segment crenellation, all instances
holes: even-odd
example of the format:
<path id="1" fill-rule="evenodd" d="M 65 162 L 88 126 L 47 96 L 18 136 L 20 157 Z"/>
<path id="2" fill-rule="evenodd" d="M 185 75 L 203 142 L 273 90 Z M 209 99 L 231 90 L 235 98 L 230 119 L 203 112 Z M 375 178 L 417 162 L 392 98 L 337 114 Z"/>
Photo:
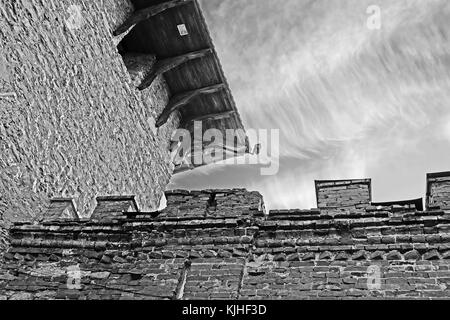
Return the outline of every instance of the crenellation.
<path id="1" fill-rule="evenodd" d="M 443 210 L 417 211 L 414 204 L 379 206 L 367 206 L 363 209 L 342 210 L 334 208 L 303 210 L 273 210 L 267 216 L 260 210 L 262 198 L 259 193 L 236 190 L 176 191 L 167 192 L 168 207 L 157 212 L 140 212 L 132 196 L 116 197 L 99 197 L 92 219 L 73 220 L 61 219 L 46 221 L 41 224 L 17 223 L 10 229 L 11 247 L 4 256 L 5 262 L 0 269 L 0 286 L 3 297 L 13 299 L 19 296 L 29 299 L 87 299 L 91 297 L 121 299 L 314 299 L 326 297 L 330 299 L 379 297 L 388 299 L 409 296 L 420 298 L 447 298 L 448 270 L 450 266 L 450 216 Z M 71 266 L 78 266 L 82 275 L 81 287 L 73 289 L 66 288 Z M 51 265 L 53 274 L 59 272 L 60 276 L 44 282 L 39 270 L 45 271 Z M 372 276 L 372 270 L 379 272 L 379 287 L 373 288 L 367 279 Z M 12 271 L 18 268 L 23 271 L 18 275 Z M 216 209 L 211 210 L 211 202 L 216 202 Z M 103 286 L 97 286 L 100 278 Z"/>
<path id="2" fill-rule="evenodd" d="M 438 208 L 446 210 L 450 210 L 450 172 L 444 172 L 440 173 L 433 173 L 427 175 L 427 209 Z"/>
<path id="3" fill-rule="evenodd" d="M 137 212 L 138 208 L 134 196 L 105 196 L 101 197 L 96 197 L 97 205 L 95 209 L 92 214 L 91 219 L 95 221 L 102 221 L 106 222 L 115 218 L 119 218 L 123 217 L 124 212 Z"/>
<path id="4" fill-rule="evenodd" d="M 43 221 L 64 220 L 75 220 L 73 221 L 79 220 L 79 218 L 73 199 L 69 198 L 54 198 L 50 200 L 50 204 L 43 218 Z"/>
<path id="5" fill-rule="evenodd" d="M 365 179 L 363 180 L 359 179 L 356 180 L 315 181 L 317 201 L 318 208 L 323 209 L 339 209 L 343 210 L 362 209 L 369 206 L 371 201 L 371 179 Z"/>

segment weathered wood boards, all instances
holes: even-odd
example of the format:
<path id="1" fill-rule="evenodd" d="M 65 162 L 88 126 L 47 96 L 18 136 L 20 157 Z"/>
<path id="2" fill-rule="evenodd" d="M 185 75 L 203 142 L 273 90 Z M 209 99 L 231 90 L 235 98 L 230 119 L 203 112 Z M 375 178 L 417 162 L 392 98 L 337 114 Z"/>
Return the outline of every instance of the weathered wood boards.
<path id="1" fill-rule="evenodd" d="M 169 122 L 172 113 L 180 113 L 181 120 L 180 125 L 185 129 L 189 131 L 193 130 L 194 121 L 207 121 L 202 128 L 206 130 L 212 128 L 219 130 L 225 135 L 227 129 L 237 129 L 237 144 L 249 150 L 243 125 L 222 68 L 198 0 L 186 1 L 142 0 L 132 0 L 137 12 L 117 30 L 118 34 L 125 29 L 130 31 L 120 44 L 121 54 L 146 54 L 155 56 L 157 60 L 145 74 L 135 85 L 141 91 L 148 90 L 157 79 L 162 77 L 169 88 L 170 99 L 163 111 L 158 116 L 155 126 L 160 127 Z"/>
<path id="2" fill-rule="evenodd" d="M 200 7 L 196 0 L 183 4 L 164 11 L 137 24 L 121 42 L 121 48 L 124 53 L 137 53 L 156 55 L 157 61 L 137 85 L 138 89 L 142 91 L 149 88 L 157 77 L 163 76 L 172 96 L 172 101 L 181 94 L 221 83 L 225 84 L 225 89 L 213 95 L 201 95 L 184 105 L 182 111 L 182 121 L 186 126 L 192 124 L 191 119 L 203 120 L 208 119 L 208 125 L 220 130 L 234 129 L 244 129 L 221 66 Z M 152 8 L 171 1 L 151 0 L 134 0 L 137 11 L 148 10 L 155 12 Z M 177 27 L 181 24 L 185 25 L 188 35 L 182 36 Z M 161 116 L 163 124 L 165 115 Z"/>
<path id="3" fill-rule="evenodd" d="M 178 56 L 158 61 L 155 65 L 150 73 L 145 78 L 138 88 L 139 90 L 143 90 L 149 87 L 155 79 L 155 78 L 164 73 L 173 69 L 182 64 L 195 59 L 199 59 L 211 53 L 212 53 L 212 49 L 208 48 L 203 50 L 192 52 Z"/>
<path id="4" fill-rule="evenodd" d="M 159 127 L 166 123 L 168 119 L 172 113 L 186 105 L 193 99 L 200 95 L 208 94 L 212 94 L 218 92 L 226 87 L 224 83 L 215 85 L 201 88 L 183 93 L 173 96 L 164 110 L 160 116 L 157 121 L 156 126 Z"/>
<path id="5" fill-rule="evenodd" d="M 163 3 L 139 10 L 132 14 L 132 16 L 123 23 L 118 29 L 113 32 L 114 36 L 117 36 L 125 32 L 132 27 L 138 23 L 146 20 L 152 17 L 169 9 L 192 2 L 194 0 L 174 0 L 168 1 Z"/>

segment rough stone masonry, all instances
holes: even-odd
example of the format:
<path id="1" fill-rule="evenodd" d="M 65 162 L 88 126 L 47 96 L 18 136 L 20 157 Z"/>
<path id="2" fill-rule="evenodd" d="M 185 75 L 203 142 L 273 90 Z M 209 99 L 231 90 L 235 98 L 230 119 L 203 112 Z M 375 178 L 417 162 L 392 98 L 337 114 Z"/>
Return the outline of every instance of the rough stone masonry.
<path id="1" fill-rule="evenodd" d="M 172 129 L 177 128 L 177 115 L 173 116 L 169 122 L 157 131 L 154 125 L 156 116 L 167 104 L 169 93 L 163 77 L 158 77 L 149 88 L 142 91 L 136 90 L 135 81 L 141 74 L 131 66 L 129 70 L 118 51 L 112 33 L 134 9 L 129 0 L 104 0 L 100 1 L 76 0 L 5 0 L 0 3 L 0 108 L 0 224 L 7 225 L 14 221 L 40 218 L 52 197 L 74 197 L 79 213 L 87 217 L 95 207 L 95 195 L 136 194 L 136 200 L 142 208 L 156 208 L 172 173 L 167 146 Z"/>
<path id="2" fill-rule="evenodd" d="M 428 183 L 438 192 L 429 194 L 435 201 L 424 211 L 417 211 L 414 205 L 365 206 L 361 208 L 349 208 L 347 201 L 332 208 L 305 210 L 275 210 L 266 214 L 260 193 L 243 190 L 166 191 L 167 207 L 159 212 L 140 212 L 133 197 L 99 197 L 92 219 L 78 219 L 70 199 L 57 199 L 51 202 L 47 219 L 40 224 L 17 223 L 10 229 L 11 247 L 4 257 L 4 263 L 0 271 L 0 297 L 4 299 L 368 299 L 449 299 L 450 292 L 450 212 L 446 206 L 448 199 L 442 197 L 442 188 L 447 188 L 446 179 L 429 179 Z M 359 187 L 360 180 L 348 180 L 345 185 L 348 191 Z M 338 198 L 344 189 L 336 189 Z M 364 180 L 370 191 L 370 181 Z"/>

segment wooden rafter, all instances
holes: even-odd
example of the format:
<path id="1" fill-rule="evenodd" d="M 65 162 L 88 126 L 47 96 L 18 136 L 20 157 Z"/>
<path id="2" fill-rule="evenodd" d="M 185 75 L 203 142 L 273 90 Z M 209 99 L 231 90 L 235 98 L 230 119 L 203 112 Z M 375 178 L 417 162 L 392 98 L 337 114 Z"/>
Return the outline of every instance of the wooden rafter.
<path id="1" fill-rule="evenodd" d="M 120 26 L 113 32 L 114 36 L 118 36 L 140 22 L 144 21 L 171 8 L 172 8 L 192 2 L 194 0 L 172 0 L 163 3 L 151 6 L 147 8 L 142 9 L 135 12 Z"/>
<path id="2" fill-rule="evenodd" d="M 187 105 L 191 101 L 195 98 L 200 95 L 208 94 L 212 94 L 217 92 L 225 88 L 225 84 L 221 83 L 216 85 L 201 88 L 176 95 L 171 98 L 168 104 L 163 111 L 159 117 L 156 124 L 157 127 L 160 127 L 166 123 L 172 113 Z"/>
<path id="3" fill-rule="evenodd" d="M 138 88 L 139 90 L 143 90 L 147 88 L 152 84 L 156 77 L 169 71 L 187 62 L 195 59 L 199 59 L 213 52 L 209 47 L 208 49 L 202 50 L 188 53 L 178 56 L 158 61 L 156 63 L 152 70 L 145 78 Z"/>
<path id="4" fill-rule="evenodd" d="M 185 119 L 185 123 L 197 121 L 214 120 L 218 120 L 228 118 L 236 114 L 236 111 L 232 110 L 231 110 L 223 112 L 215 113 L 214 113 L 203 115 L 196 117 L 190 118 L 186 120 Z"/>

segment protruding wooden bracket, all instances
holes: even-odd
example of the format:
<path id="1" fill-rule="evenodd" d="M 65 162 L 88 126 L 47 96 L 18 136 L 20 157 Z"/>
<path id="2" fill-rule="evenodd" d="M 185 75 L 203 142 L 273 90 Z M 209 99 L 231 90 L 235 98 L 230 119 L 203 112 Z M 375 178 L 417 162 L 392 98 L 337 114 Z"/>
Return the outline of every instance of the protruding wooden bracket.
<path id="1" fill-rule="evenodd" d="M 113 40 L 114 46 L 116 46 L 117 47 L 124 38 L 130 33 L 133 28 L 133 27 L 128 28 L 128 29 L 117 36 L 113 36 Z"/>
<path id="2" fill-rule="evenodd" d="M 208 49 L 192 52 L 178 56 L 158 61 L 156 63 L 152 70 L 145 78 L 138 88 L 139 90 L 143 90 L 149 87 L 158 76 L 167 72 L 187 62 L 195 59 L 199 59 L 213 52 L 209 47 Z"/>
<path id="3" fill-rule="evenodd" d="M 120 26 L 114 31 L 113 36 L 117 36 L 121 34 L 140 22 L 144 21 L 169 9 L 192 2 L 194 0 L 172 0 L 142 9 L 135 12 Z"/>
<path id="4" fill-rule="evenodd" d="M 159 117 L 156 124 L 157 127 L 160 127 L 166 123 L 172 113 L 178 110 L 188 104 L 191 100 L 200 95 L 207 94 L 212 94 L 217 92 L 225 88 L 225 84 L 221 83 L 216 85 L 201 88 L 183 93 L 173 96 Z"/>

